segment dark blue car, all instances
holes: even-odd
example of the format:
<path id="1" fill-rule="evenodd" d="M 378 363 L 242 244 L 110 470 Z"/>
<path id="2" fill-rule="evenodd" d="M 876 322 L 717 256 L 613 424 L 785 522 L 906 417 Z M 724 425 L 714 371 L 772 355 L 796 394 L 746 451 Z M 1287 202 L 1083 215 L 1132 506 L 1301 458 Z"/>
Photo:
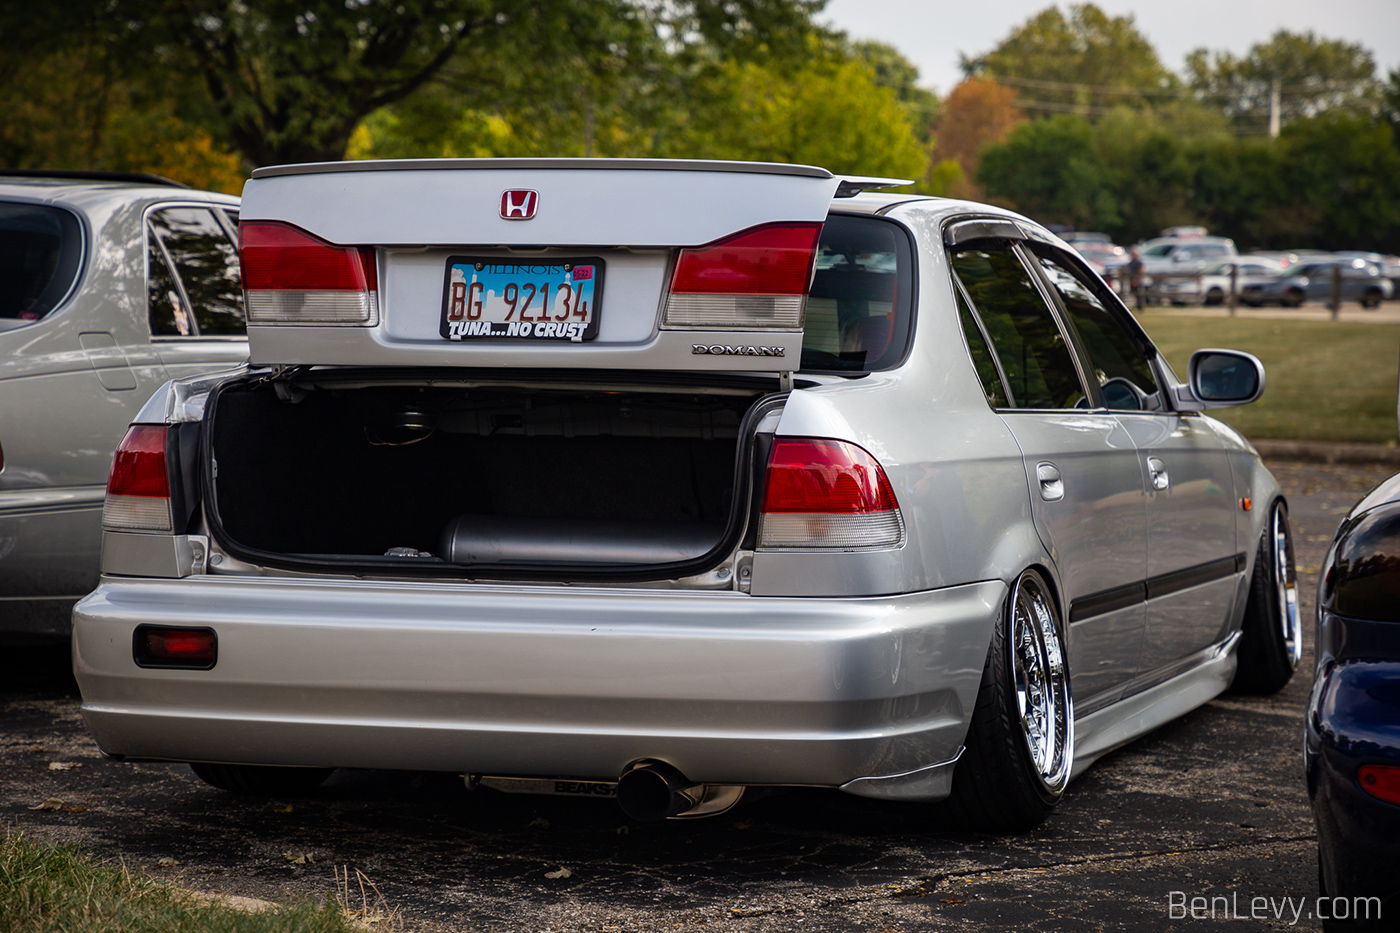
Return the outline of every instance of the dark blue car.
<path id="1" fill-rule="evenodd" d="M 1308 788 L 1318 829 L 1320 886 L 1339 919 L 1324 924 L 1324 929 L 1400 929 L 1400 477 L 1399 473 L 1378 486 L 1353 508 L 1338 530 L 1322 569 L 1317 634 L 1317 666 L 1306 719 L 1305 760 Z"/>

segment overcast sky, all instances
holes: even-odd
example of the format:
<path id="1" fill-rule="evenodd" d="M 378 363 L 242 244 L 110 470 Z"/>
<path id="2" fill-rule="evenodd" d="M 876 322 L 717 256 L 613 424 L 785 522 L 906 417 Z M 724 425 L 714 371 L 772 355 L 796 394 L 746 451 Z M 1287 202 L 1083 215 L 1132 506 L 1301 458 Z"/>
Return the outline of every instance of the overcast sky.
<path id="1" fill-rule="evenodd" d="M 1300 32 L 1310 29 L 1321 37 L 1360 43 L 1372 52 L 1381 78 L 1400 65 L 1400 0 L 1149 0 L 1097 0 L 1097 5 L 1110 15 L 1133 14 L 1137 27 L 1155 47 L 1165 67 L 1181 72 L 1187 52 L 1202 46 L 1243 55 L 1254 43 L 1268 39 L 1279 28 Z M 822 19 L 858 39 L 875 39 L 892 44 L 920 69 L 920 84 L 945 95 L 961 78 L 958 63 L 959 53 L 977 55 L 992 48 L 1015 27 L 1050 4 L 1049 0 L 830 0 Z"/>

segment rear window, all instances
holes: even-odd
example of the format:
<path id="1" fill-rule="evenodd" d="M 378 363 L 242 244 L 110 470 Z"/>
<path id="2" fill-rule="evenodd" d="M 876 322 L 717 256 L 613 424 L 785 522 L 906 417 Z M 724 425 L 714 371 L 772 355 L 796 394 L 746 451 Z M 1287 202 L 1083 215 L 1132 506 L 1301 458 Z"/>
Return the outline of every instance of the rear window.
<path id="1" fill-rule="evenodd" d="M 0 328 L 17 326 L 21 323 L 39 320 L 55 309 L 68 293 L 79 273 L 82 254 L 82 231 L 77 218 L 67 211 L 49 206 L 0 202 Z"/>
<path id="2" fill-rule="evenodd" d="M 876 218 L 830 215 L 820 239 L 814 279 L 806 307 L 801 369 L 810 372 L 866 372 L 892 367 L 902 359 L 908 339 L 912 290 L 912 255 L 907 234 L 894 223 Z"/>

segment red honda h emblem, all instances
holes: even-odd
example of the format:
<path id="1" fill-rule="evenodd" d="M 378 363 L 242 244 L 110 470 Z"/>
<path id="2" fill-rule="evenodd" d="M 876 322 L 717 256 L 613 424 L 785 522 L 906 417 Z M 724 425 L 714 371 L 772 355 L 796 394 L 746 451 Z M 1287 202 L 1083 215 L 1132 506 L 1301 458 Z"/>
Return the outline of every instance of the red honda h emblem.
<path id="1" fill-rule="evenodd" d="M 539 198 L 537 191 L 526 189 L 512 189 L 502 192 L 500 207 L 500 215 L 503 219 L 512 220 L 529 220 L 535 215 Z"/>

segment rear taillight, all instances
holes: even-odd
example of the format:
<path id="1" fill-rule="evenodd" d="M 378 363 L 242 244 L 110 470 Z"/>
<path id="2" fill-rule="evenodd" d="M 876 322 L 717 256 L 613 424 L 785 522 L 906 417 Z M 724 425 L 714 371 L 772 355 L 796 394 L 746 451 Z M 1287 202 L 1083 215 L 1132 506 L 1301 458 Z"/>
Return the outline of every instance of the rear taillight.
<path id="1" fill-rule="evenodd" d="M 309 324 L 374 325 L 378 319 L 377 278 L 374 251 L 369 248 L 333 245 L 297 227 L 277 222 L 247 221 L 240 224 L 240 257 L 248 321 L 253 324 Z"/>
<path id="2" fill-rule="evenodd" d="M 764 548 L 821 548 L 854 549 L 898 546 L 904 538 L 904 525 L 895 494 L 880 464 L 865 450 L 848 442 L 830 439 L 784 438 L 775 441 L 767 471 L 758 544 Z"/>
<path id="3" fill-rule="evenodd" d="M 167 473 L 166 444 L 167 429 L 165 425 L 136 424 L 131 426 L 117 449 L 111 470 L 103 512 L 103 527 L 110 530 L 172 532 L 173 526 L 169 484 Z"/>
<path id="4" fill-rule="evenodd" d="M 753 228 L 707 246 L 681 250 L 672 276 L 662 326 L 697 329 L 764 329 L 794 331 L 802 328 L 806 294 L 810 286 L 822 223 L 780 223 Z"/>

